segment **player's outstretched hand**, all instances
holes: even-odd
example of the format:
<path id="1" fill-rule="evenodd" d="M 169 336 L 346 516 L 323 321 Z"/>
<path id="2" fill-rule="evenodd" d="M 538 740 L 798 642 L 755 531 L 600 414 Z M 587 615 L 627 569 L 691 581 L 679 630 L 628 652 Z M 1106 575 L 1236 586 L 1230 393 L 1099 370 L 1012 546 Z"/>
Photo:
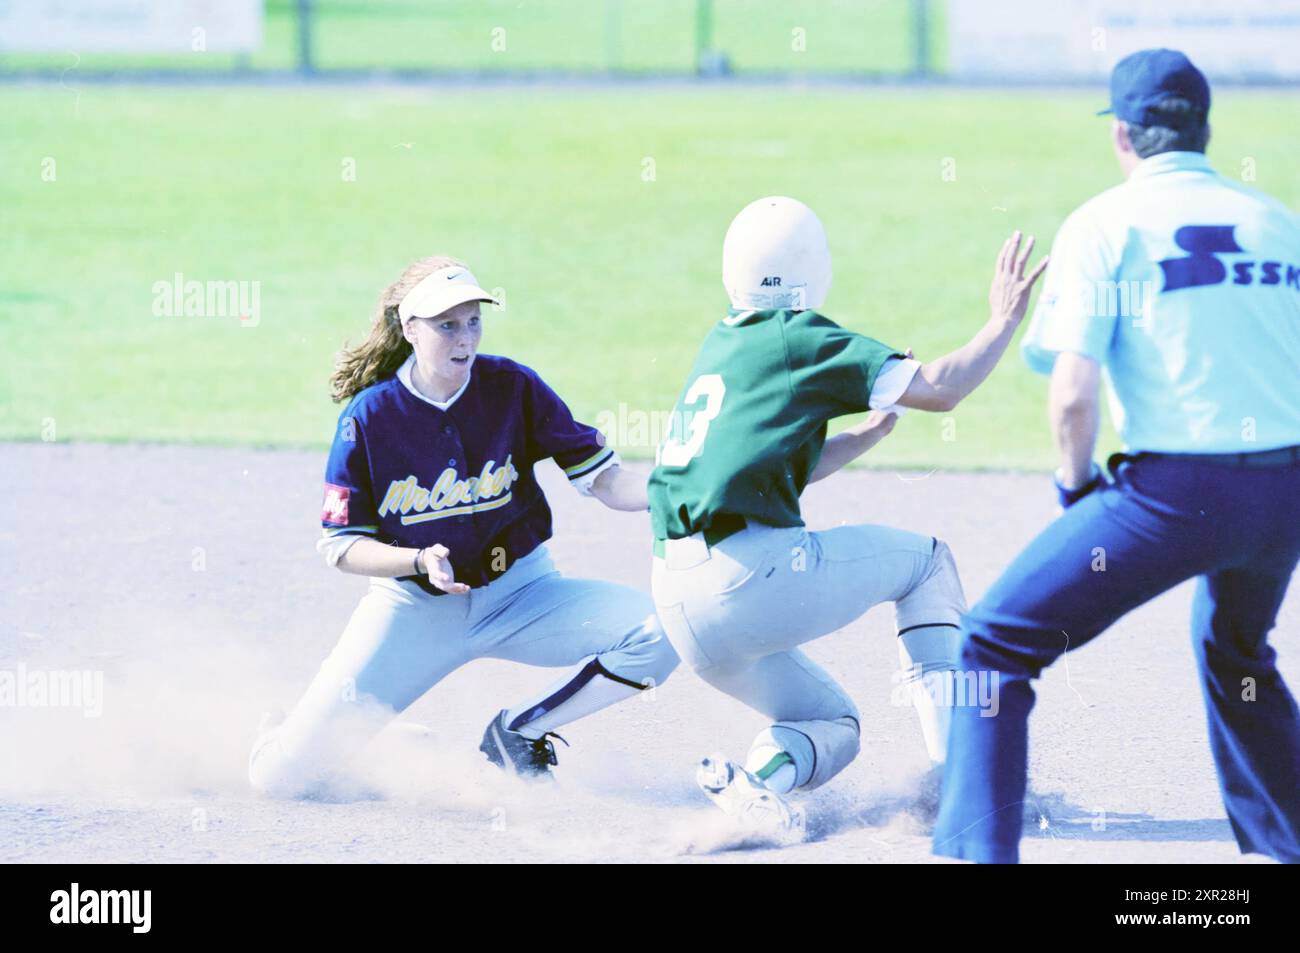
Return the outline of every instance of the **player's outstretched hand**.
<path id="1" fill-rule="evenodd" d="M 453 570 L 449 558 L 449 550 L 441 544 L 436 544 L 425 549 L 423 558 L 429 581 L 433 586 L 449 594 L 464 594 L 470 592 L 470 586 L 455 581 Z"/>
<path id="2" fill-rule="evenodd" d="M 1049 256 L 1045 256 L 1029 274 L 1025 275 L 1024 270 L 1035 243 L 1034 237 L 1030 236 L 1021 250 L 1021 233 L 1018 229 L 1003 244 L 996 263 L 994 277 L 990 288 L 989 299 L 993 315 L 1003 318 L 1013 324 L 1018 324 L 1024 317 L 1034 285 L 1048 264 Z"/>

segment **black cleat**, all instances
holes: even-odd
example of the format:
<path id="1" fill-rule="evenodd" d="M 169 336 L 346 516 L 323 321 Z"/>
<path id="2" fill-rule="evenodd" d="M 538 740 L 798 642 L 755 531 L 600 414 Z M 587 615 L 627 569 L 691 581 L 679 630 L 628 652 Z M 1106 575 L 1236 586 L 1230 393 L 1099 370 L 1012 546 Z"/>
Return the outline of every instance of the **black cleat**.
<path id="1" fill-rule="evenodd" d="M 548 733 L 535 740 L 527 738 L 518 732 L 510 730 L 506 725 L 507 710 L 503 709 L 486 728 L 480 748 L 491 763 L 512 774 L 527 778 L 551 776 L 550 767 L 557 764 L 557 756 L 550 738 L 555 737 L 567 744 L 559 735 Z"/>

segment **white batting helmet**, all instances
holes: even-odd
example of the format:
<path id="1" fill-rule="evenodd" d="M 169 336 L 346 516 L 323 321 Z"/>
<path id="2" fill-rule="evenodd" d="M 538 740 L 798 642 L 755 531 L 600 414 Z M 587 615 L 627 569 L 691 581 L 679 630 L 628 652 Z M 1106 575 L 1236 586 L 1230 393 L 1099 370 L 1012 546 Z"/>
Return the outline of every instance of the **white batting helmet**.
<path id="1" fill-rule="evenodd" d="M 803 203 L 787 197 L 771 196 L 752 202 L 736 216 L 725 235 L 723 253 L 723 282 L 733 307 L 742 310 L 808 310 L 822 307 L 832 279 L 831 259 L 824 228 L 815 213 Z"/>

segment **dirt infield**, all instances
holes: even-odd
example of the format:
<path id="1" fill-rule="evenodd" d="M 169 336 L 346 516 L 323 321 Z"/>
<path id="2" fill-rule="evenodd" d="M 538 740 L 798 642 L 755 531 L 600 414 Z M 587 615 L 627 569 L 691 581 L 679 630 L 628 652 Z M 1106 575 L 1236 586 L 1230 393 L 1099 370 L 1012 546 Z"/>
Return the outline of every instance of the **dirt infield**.
<path id="1" fill-rule="evenodd" d="M 737 841 L 692 786 L 693 763 L 712 750 L 741 755 L 763 720 L 681 670 L 653 693 L 566 729 L 558 783 L 545 789 L 516 787 L 481 763 L 475 746 L 496 710 L 554 677 L 554 673 L 485 660 L 456 671 L 403 717 L 428 729 L 386 731 L 359 765 L 356 790 L 329 802 L 271 802 L 252 797 L 245 782 L 245 756 L 263 710 L 291 705 L 339 634 L 366 583 L 327 568 L 314 551 L 323 453 L 180 447 L 0 444 L 6 487 L 0 550 L 0 672 L 12 673 L 12 684 L 81 685 L 82 697 L 62 706 L 26 690 L 0 710 L 0 861 L 325 861 L 526 860 L 922 861 L 929 858 L 925 806 L 915 788 L 925 760 L 912 712 L 889 702 L 897 662 L 888 607 L 811 646 L 810 653 L 849 688 L 863 712 L 863 754 L 841 777 L 808 798 L 809 836 L 793 847 Z M 1132 614 L 1042 679 L 1031 739 L 1034 820 L 1027 826 L 1023 857 L 1029 862 L 1233 862 L 1240 859 L 1222 810 L 1209 753 L 1187 626 L 1190 588 L 1185 585 Z M 1031 535 L 1054 515 L 1050 487 L 1040 475 L 849 472 L 809 488 L 804 504 L 810 527 L 874 521 L 939 535 L 952 545 L 970 598 L 976 600 Z M 542 475 L 557 518 L 551 549 L 562 571 L 647 587 L 650 559 L 646 516 L 613 513 L 571 491 L 550 467 Z M 1291 685 L 1300 684 L 1300 599 L 1292 588 L 1273 637 Z"/>

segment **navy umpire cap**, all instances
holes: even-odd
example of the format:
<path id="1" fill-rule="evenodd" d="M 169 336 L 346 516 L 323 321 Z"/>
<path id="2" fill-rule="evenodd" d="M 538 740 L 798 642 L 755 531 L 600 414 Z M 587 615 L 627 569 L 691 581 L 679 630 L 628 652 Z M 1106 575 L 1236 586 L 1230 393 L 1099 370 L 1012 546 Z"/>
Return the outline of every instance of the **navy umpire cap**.
<path id="1" fill-rule="evenodd" d="M 1120 60 L 1113 69 L 1110 80 L 1111 106 L 1097 115 L 1112 113 L 1122 120 L 1140 125 L 1169 125 L 1168 116 L 1155 114 L 1153 108 L 1166 98 L 1177 97 L 1189 100 L 1193 106 L 1193 114 L 1188 121 L 1195 124 L 1204 122 L 1210 107 L 1210 88 L 1205 77 L 1182 52 L 1169 49 L 1149 49 L 1135 52 Z"/>

